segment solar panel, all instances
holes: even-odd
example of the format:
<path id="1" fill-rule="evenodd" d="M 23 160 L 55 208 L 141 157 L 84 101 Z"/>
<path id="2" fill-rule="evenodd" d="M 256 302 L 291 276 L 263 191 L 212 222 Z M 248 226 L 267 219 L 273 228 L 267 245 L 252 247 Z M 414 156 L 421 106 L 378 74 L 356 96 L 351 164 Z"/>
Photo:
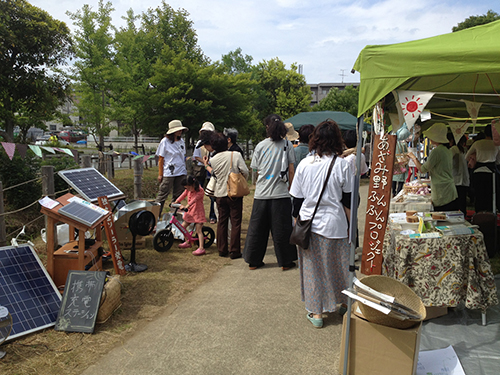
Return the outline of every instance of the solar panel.
<path id="1" fill-rule="evenodd" d="M 79 169 L 59 171 L 58 174 L 72 187 L 87 200 L 91 202 L 96 202 L 98 197 L 103 196 L 107 196 L 109 200 L 113 200 L 113 198 L 120 198 L 124 196 L 124 194 L 98 171 L 94 168 L 83 168 Z"/>
<path id="2" fill-rule="evenodd" d="M 90 227 L 92 227 L 96 223 L 104 218 L 108 211 L 101 208 L 88 202 L 82 200 L 76 197 L 74 197 L 72 201 L 58 210 L 59 213 L 66 216 L 71 218 Z"/>
<path id="3" fill-rule="evenodd" d="M 8 340 L 46 328 L 54 326 L 57 318 L 61 303 L 61 295 L 43 266 L 34 249 L 29 244 L 17 247 L 0 247 L 0 305 L 6 307 L 12 316 L 13 324 L 12 330 Z"/>

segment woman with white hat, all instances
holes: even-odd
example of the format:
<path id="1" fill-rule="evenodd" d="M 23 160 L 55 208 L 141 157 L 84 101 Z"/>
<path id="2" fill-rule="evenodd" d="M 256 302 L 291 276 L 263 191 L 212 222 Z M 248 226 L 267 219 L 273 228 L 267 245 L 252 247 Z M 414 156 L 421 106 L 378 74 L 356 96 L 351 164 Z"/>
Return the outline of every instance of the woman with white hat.
<path id="1" fill-rule="evenodd" d="M 168 130 L 165 136 L 161 141 L 155 154 L 159 157 L 159 171 L 158 180 L 160 183 L 159 191 L 156 200 L 160 205 L 160 218 L 163 209 L 164 203 L 170 193 L 172 192 L 172 201 L 174 201 L 183 193 L 184 188 L 181 182 L 187 176 L 187 172 L 185 162 L 186 149 L 184 140 L 181 138 L 184 131 L 188 129 L 182 125 L 181 120 L 172 120 L 168 125 Z"/>
<path id="2" fill-rule="evenodd" d="M 447 126 L 443 123 L 436 123 L 429 128 L 424 134 L 429 139 L 431 144 L 436 146 L 429 155 L 427 161 L 422 165 L 413 153 L 409 151 L 408 155 L 414 162 L 419 171 L 425 173 L 429 172 L 431 179 L 431 198 L 435 211 L 451 211 L 458 210 L 458 196 L 453 177 L 453 157 L 451 151 L 445 146 L 450 143 L 447 138 Z"/>

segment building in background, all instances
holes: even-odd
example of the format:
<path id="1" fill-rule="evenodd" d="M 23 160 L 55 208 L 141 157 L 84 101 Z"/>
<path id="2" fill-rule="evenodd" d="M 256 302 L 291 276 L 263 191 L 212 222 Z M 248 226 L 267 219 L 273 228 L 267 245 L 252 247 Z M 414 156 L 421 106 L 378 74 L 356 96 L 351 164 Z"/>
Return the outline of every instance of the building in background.
<path id="1" fill-rule="evenodd" d="M 329 91 L 333 88 L 337 88 L 341 91 L 345 89 L 348 85 L 357 88 L 359 87 L 359 83 L 347 83 L 341 82 L 343 83 L 330 83 L 308 84 L 311 89 L 312 94 L 311 107 L 318 103 L 328 95 Z"/>

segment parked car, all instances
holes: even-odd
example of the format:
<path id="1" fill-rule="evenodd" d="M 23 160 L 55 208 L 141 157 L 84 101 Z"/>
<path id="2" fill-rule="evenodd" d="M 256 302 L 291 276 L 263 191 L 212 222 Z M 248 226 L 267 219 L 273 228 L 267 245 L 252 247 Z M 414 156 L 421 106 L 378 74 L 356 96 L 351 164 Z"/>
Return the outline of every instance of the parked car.
<path id="1" fill-rule="evenodd" d="M 59 138 L 60 138 L 67 141 L 71 143 L 75 143 L 80 140 L 82 140 L 86 138 L 83 134 L 70 130 L 64 130 L 59 132 Z"/>
<path id="2" fill-rule="evenodd" d="M 37 138 L 35 142 L 35 145 L 42 146 L 52 146 L 51 142 L 49 140 L 51 136 L 49 135 L 44 135 L 42 136 Z M 69 146 L 70 144 L 68 141 L 58 138 L 58 141 L 59 145 L 64 146 Z"/>

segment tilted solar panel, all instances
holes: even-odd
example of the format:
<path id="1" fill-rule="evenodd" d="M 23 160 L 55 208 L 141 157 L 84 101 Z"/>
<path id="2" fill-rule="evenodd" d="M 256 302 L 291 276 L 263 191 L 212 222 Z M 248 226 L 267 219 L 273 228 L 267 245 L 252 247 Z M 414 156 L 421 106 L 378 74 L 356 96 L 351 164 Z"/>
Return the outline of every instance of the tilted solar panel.
<path id="1" fill-rule="evenodd" d="M 60 208 L 58 212 L 61 214 L 71 218 L 88 226 L 91 227 L 105 216 L 108 211 L 95 206 L 94 205 L 95 209 L 90 206 L 94 206 L 93 205 L 84 201 L 83 205 L 77 201 L 73 201 Z"/>
<path id="2" fill-rule="evenodd" d="M 83 168 L 79 169 L 58 171 L 58 174 L 72 187 L 87 200 L 94 203 L 97 202 L 97 198 L 101 196 L 106 196 L 111 200 L 115 198 L 121 197 L 125 195 L 114 185 L 98 171 L 94 168 Z"/>
<path id="3" fill-rule="evenodd" d="M 0 305 L 6 307 L 12 316 L 13 324 L 12 330 L 8 340 L 46 328 L 54 326 L 57 318 L 61 303 L 61 295 L 52 281 L 33 248 L 27 245 L 17 247 L 9 246 L 0 248 Z"/>

